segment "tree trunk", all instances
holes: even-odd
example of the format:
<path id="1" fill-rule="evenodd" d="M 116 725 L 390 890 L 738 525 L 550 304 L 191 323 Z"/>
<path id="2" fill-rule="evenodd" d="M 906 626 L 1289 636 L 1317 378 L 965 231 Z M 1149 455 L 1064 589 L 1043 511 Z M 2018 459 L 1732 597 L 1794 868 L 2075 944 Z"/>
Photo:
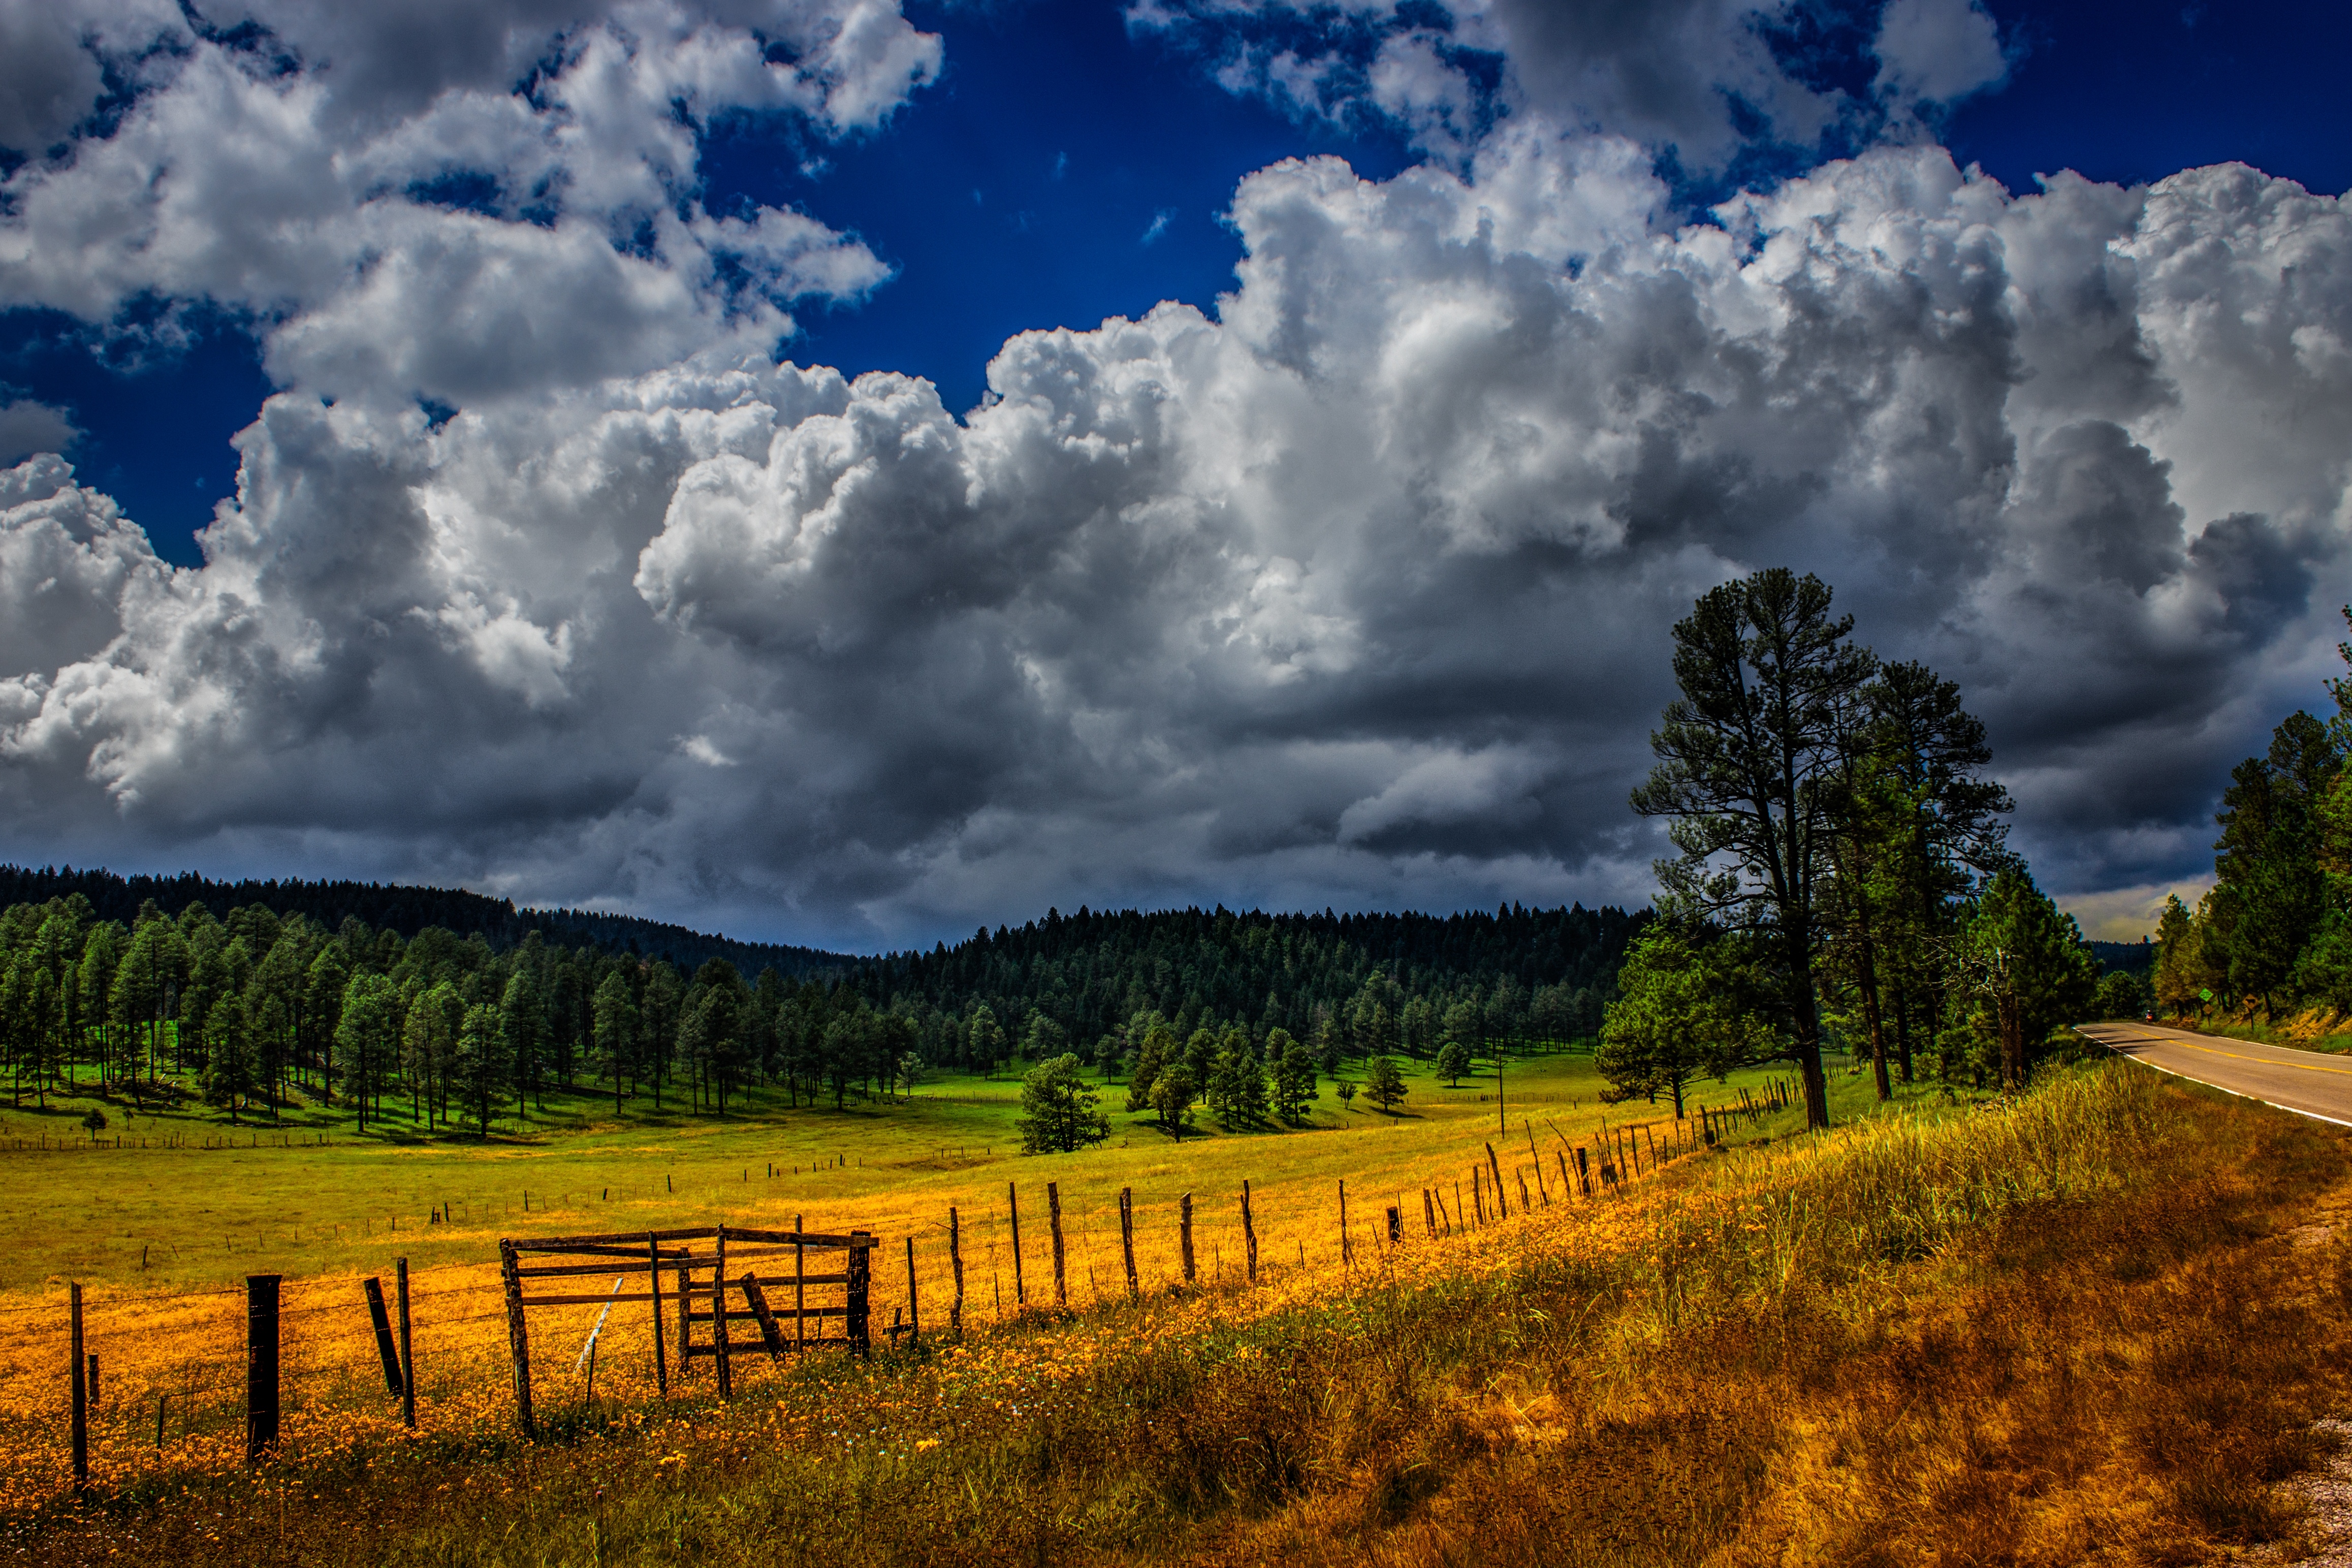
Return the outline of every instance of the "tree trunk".
<path id="1" fill-rule="evenodd" d="M 2012 1092 L 2023 1089 L 2025 1077 L 2024 1045 L 2019 1005 L 2013 995 L 2004 993 L 1996 999 L 2002 1062 L 2003 1087 Z"/>
<path id="2" fill-rule="evenodd" d="M 1826 1130 L 1830 1125 L 1827 1083 L 1820 1049 L 1818 1004 L 1814 990 L 1809 935 L 1801 929 L 1790 930 L 1785 939 L 1788 952 L 1795 1056 L 1804 1087 L 1808 1130 Z"/>
<path id="3" fill-rule="evenodd" d="M 1875 968 L 1873 944 L 1865 925 L 1858 947 L 1858 988 L 1861 994 L 1872 1052 L 1876 1096 L 1881 1104 L 1892 1100 L 1886 1047 Z"/>

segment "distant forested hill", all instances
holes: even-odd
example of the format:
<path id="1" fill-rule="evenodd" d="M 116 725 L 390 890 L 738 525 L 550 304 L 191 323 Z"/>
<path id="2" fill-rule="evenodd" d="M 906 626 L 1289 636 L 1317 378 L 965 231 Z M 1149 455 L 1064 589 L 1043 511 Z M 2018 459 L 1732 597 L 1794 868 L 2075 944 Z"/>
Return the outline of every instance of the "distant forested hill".
<path id="1" fill-rule="evenodd" d="M 1594 1033 L 1625 947 L 1645 915 L 1612 908 L 1529 910 L 1513 904 L 1490 914 L 1239 914 L 1223 909 L 1059 915 L 922 953 L 896 954 L 864 965 L 850 981 L 877 1007 L 924 1019 L 941 1015 L 969 1021 L 981 1005 L 1015 1035 L 1042 1016 L 1071 1044 L 1086 1050 L 1145 1011 L 1160 1012 L 1183 1038 L 1194 1028 L 1237 1023 L 1258 1036 L 1277 1026 L 1309 1040 L 1331 1028 L 1345 1043 L 1426 1051 L 1448 1027 L 1482 1038 L 1570 1040 Z M 957 1057 L 975 1056 L 968 1042 L 948 1041 Z"/>
<path id="2" fill-rule="evenodd" d="M 149 900 L 174 918 L 191 904 L 202 904 L 216 917 L 257 904 L 281 916 L 297 914 L 331 932 L 349 917 L 410 939 L 426 926 L 440 926 L 463 937 L 479 932 L 494 951 L 505 952 L 535 930 L 548 943 L 667 961 L 689 973 L 711 958 L 725 958 L 747 976 L 771 967 L 791 978 L 834 973 L 860 960 L 799 946 L 746 942 L 642 918 L 581 910 L 518 908 L 510 902 L 462 890 L 344 881 L 253 880 L 221 882 L 189 872 L 168 876 L 121 875 L 101 869 L 0 867 L 0 910 L 20 904 L 41 904 L 78 893 L 89 901 L 96 918 L 131 925 Z"/>
<path id="3" fill-rule="evenodd" d="M 2145 939 L 2139 942 L 2085 941 L 2084 946 L 2100 963 L 2102 973 L 2128 972 L 2146 977 L 2152 972 L 2157 952 L 2152 943 Z"/>
<path id="4" fill-rule="evenodd" d="M 744 1086 L 779 1083 L 795 1099 L 884 1098 L 932 1065 L 980 1068 L 1076 1051 L 1107 1068 L 1163 1033 L 1226 1064 L 1219 1084 L 1259 1072 L 1288 1033 L 1332 1071 L 1345 1057 L 1433 1051 L 1444 1040 L 1483 1051 L 1582 1040 L 1597 1031 L 1625 948 L 1646 915 L 1579 907 L 1447 915 L 1240 915 L 1222 908 L 1047 916 L 929 951 L 863 957 L 733 940 L 643 919 L 579 911 L 527 909 L 464 891 L 342 882 L 242 881 L 0 866 L 0 1071 L 16 1099 L 66 1088 L 81 1067 L 134 1094 L 194 1090 L 230 1114 L 278 1115 L 299 1098 L 358 1104 L 362 1120 L 479 1131 L 586 1082 L 618 1102 L 643 1095 L 721 1112 Z"/>

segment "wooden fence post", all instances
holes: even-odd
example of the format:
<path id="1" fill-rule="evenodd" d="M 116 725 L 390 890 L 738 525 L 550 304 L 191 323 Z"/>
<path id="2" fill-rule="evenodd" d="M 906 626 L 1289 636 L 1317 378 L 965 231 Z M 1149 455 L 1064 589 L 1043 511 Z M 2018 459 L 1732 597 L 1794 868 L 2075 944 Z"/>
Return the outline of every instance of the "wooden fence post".
<path id="1" fill-rule="evenodd" d="M 1493 1183 L 1498 1218 L 1507 1218 L 1509 1212 L 1503 1193 L 1503 1184 L 1499 1168 L 1499 1162 L 1491 1141 L 1485 1145 Z"/>
<path id="2" fill-rule="evenodd" d="M 848 1276 L 845 1291 L 846 1322 L 845 1333 L 852 1353 L 862 1359 L 870 1357 L 869 1309 L 870 1266 L 868 1253 L 870 1235 L 864 1231 L 853 1231 L 846 1272 Z"/>
<path id="3" fill-rule="evenodd" d="M 1344 1264 L 1352 1262 L 1352 1248 L 1348 1230 L 1346 1191 L 1343 1177 L 1338 1183 L 1339 1213 L 1342 1259 Z"/>
<path id="4" fill-rule="evenodd" d="M 362 1281 L 362 1289 L 379 1355 L 389 1393 L 398 1397 L 403 1392 L 402 1372 L 386 1303 L 380 1279 L 370 1276 Z"/>
<path id="5" fill-rule="evenodd" d="M 678 1330 L 677 1354 L 678 1374 L 682 1379 L 691 1373 L 691 1266 L 690 1249 L 681 1247 L 677 1255 L 676 1299 Z"/>
<path id="6" fill-rule="evenodd" d="M 657 1395 L 667 1398 L 668 1387 L 665 1326 L 662 1302 L 659 1249 L 656 1234 L 650 1231 L 646 1235 L 648 1252 L 648 1274 L 651 1300 L 653 1345 L 656 1366 Z M 685 1311 L 681 1301 L 679 1311 Z"/>
<path id="7" fill-rule="evenodd" d="M 910 1232 L 905 1239 L 905 1247 L 908 1297 L 908 1342 L 910 1347 L 918 1342 L 919 1334 L 919 1319 L 913 1238 Z"/>
<path id="8" fill-rule="evenodd" d="M 715 1260 L 710 1297 L 712 1307 L 712 1322 L 719 1394 L 722 1400 L 731 1399 L 731 1354 L 727 1313 L 726 1291 L 727 1284 L 726 1227 L 720 1225 L 715 1239 Z"/>
<path id="9" fill-rule="evenodd" d="M 1402 1244 L 1403 1229 L 1401 1207 L 1391 1206 L 1386 1209 L 1388 1238 L 1389 1244 L 1393 1247 Z"/>
<path id="10" fill-rule="evenodd" d="M 1431 1191 L 1424 1187 L 1422 1191 L 1424 1208 L 1424 1218 L 1429 1238 L 1434 1239 L 1438 1235 L 1438 1229 Z"/>
<path id="11" fill-rule="evenodd" d="M 1250 1183 L 1245 1178 L 1242 1185 L 1241 1210 L 1245 1244 L 1246 1277 L 1254 1285 L 1257 1278 L 1258 1250 L 1257 1238 L 1255 1230 Z"/>
<path id="12" fill-rule="evenodd" d="M 1484 1193 L 1484 1172 L 1482 1167 L 1474 1164 L 1472 1196 L 1476 1220 L 1482 1226 L 1487 1223 L 1488 1218 Z"/>
<path id="13" fill-rule="evenodd" d="M 86 1488 L 89 1477 L 88 1447 L 88 1391 L 86 1382 L 85 1340 L 81 1286 L 77 1282 L 69 1284 L 70 1368 L 70 1396 L 69 1430 L 72 1469 L 76 1488 Z"/>
<path id="14" fill-rule="evenodd" d="M 960 1335 L 961 1314 L 964 1299 L 964 1274 L 960 1242 L 960 1223 L 958 1210 L 951 1205 L 950 1211 L 949 1239 L 953 1284 L 953 1291 L 950 1311 L 950 1331 L 952 1335 Z"/>
<path id="15" fill-rule="evenodd" d="M 1016 1291 L 1016 1310 L 1025 1305 L 1025 1292 L 1017 1207 L 1017 1185 L 1008 1181 L 1008 1210 L 1010 1218 L 1013 1258 Z"/>
<path id="16" fill-rule="evenodd" d="M 1515 1166 L 1514 1174 L 1521 1195 L 1523 1211 L 1528 1209 L 1532 1207 L 1529 1201 L 1524 1172 Z M 1538 1167 L 1538 1178 L 1540 1174 Z"/>
<path id="17" fill-rule="evenodd" d="M 1065 1261 L 1065 1246 L 1057 1182 L 1049 1182 L 1047 1186 L 1049 1228 L 1051 1242 L 1056 1306 L 1067 1306 L 1067 1298 Z"/>
<path id="18" fill-rule="evenodd" d="M 278 1441 L 279 1407 L 279 1291 L 280 1275 L 247 1276 L 247 1462 L 255 1467 Z"/>
<path id="19" fill-rule="evenodd" d="M 1531 1119 L 1526 1125 L 1538 1192 L 1545 1205 L 1549 1206 L 1550 1200 L 1548 1190 L 1545 1186 L 1541 1166 L 1539 1150 L 1533 1137 Z"/>
<path id="20" fill-rule="evenodd" d="M 1576 1181 L 1580 1196 L 1589 1198 L 1592 1196 L 1590 1165 L 1586 1149 L 1580 1145 L 1576 1148 Z"/>
<path id="21" fill-rule="evenodd" d="M 1469 1223 L 1469 1216 L 1464 1207 L 1462 1192 L 1458 1179 L 1454 1184 L 1456 1188 L 1456 1202 L 1454 1213 L 1459 1218 L 1460 1228 L 1467 1229 Z"/>
<path id="22" fill-rule="evenodd" d="M 1188 1192 L 1181 1196 L 1180 1203 L 1180 1241 L 1183 1278 L 1187 1285 L 1193 1283 L 1196 1276 L 1195 1259 L 1192 1233 L 1192 1196 Z"/>
<path id="23" fill-rule="evenodd" d="M 804 1351 L 806 1339 L 805 1270 L 805 1233 L 803 1215 L 795 1214 L 793 1227 L 795 1275 L 794 1279 L 795 1352 Z"/>
<path id="24" fill-rule="evenodd" d="M 529 1354 L 517 1252 L 513 1241 L 502 1239 L 499 1243 L 500 1264 L 508 1325 L 517 1417 L 525 1437 L 535 1437 L 535 1422 L 532 1410 Z"/>
<path id="25" fill-rule="evenodd" d="M 411 1430 L 415 1428 L 415 1381 L 414 1365 L 407 1258 L 404 1256 L 395 1259 L 395 1291 L 402 1388 L 403 1426 Z"/>
<path id="26" fill-rule="evenodd" d="M 1132 1188 L 1123 1187 L 1119 1195 L 1119 1207 L 1123 1261 L 1129 1297 L 1132 1301 L 1139 1296 L 1139 1292 L 1134 1252 Z"/>

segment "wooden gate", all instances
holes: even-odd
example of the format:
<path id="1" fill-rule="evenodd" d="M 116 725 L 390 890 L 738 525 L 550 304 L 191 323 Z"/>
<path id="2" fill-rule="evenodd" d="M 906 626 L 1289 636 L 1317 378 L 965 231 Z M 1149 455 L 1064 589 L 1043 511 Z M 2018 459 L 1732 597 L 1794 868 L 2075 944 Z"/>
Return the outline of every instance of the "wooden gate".
<path id="1" fill-rule="evenodd" d="M 721 1397 L 732 1396 L 731 1358 L 759 1353 L 774 1360 L 817 1345 L 846 1345 L 855 1355 L 869 1355 L 869 1255 L 878 1239 L 866 1231 L 825 1235 L 721 1226 L 580 1237 L 502 1239 L 499 1247 L 519 1423 L 528 1435 L 534 1432 L 527 1312 L 530 1308 L 645 1302 L 651 1307 L 656 1380 L 661 1393 L 669 1391 L 664 1302 L 677 1314 L 676 1348 L 681 1375 L 701 1357 L 714 1361 Z M 644 1276 L 645 1290 L 595 1294 L 567 1293 L 562 1282 L 585 1276 Z M 523 1256 L 595 1260 L 522 1262 Z M 748 1335 L 733 1332 L 736 1324 L 751 1325 Z"/>

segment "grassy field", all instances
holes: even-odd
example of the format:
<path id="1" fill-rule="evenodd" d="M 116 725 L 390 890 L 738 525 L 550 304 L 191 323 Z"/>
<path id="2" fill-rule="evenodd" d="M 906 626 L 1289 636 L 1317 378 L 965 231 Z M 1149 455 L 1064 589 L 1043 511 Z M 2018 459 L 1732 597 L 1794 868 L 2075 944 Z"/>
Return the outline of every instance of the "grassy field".
<path id="1" fill-rule="evenodd" d="M 550 1388 L 542 1442 L 514 1441 L 496 1390 L 439 1397 L 420 1437 L 353 1413 L 291 1427 L 282 1458 L 255 1475 L 174 1435 L 161 1466 L 103 1448 L 99 1490 L 84 1503 L 54 1493 L 0 1511 L 0 1553 L 37 1563 L 573 1564 L 834 1563 L 2197 1563 L 2298 1537 L 2298 1510 L 2275 1484 L 2325 1450 L 2311 1420 L 2343 1409 L 2352 1325 L 2352 1163 L 2339 1132 L 2114 1066 L 2054 1071 L 2025 1098 L 1986 1108 L 1920 1101 L 1818 1137 L 1753 1128 L 1728 1152 L 1685 1157 L 1614 1198 L 1550 1204 L 1468 1235 L 1239 1282 L 1032 1315 L 856 1364 L 831 1354 L 751 1379 L 727 1406 L 691 1386 L 668 1402 Z M 1378 1146 L 1371 1133 L 1259 1142 Z M 1450 1156 L 1484 1141 L 1473 1124 L 1432 1146 Z M 1579 1069 L 1560 1063 L 1556 1088 L 1573 1114 Z"/>
<path id="2" fill-rule="evenodd" d="M 17 1176 L 0 1260 L 0 1310 L 73 1279 L 107 1292 L 189 1289 L 271 1270 L 295 1278 L 381 1270 L 397 1252 L 419 1269 L 489 1260 L 498 1237 L 710 1224 L 790 1225 L 933 1237 L 954 1205 L 975 1228 L 983 1260 L 1011 1184 L 1059 1183 L 1071 1221 L 1090 1246 L 1120 1186 L 1134 1189 L 1140 1224 L 1161 1228 L 1183 1191 L 1197 1195 L 1203 1249 L 1219 1249 L 1242 1180 L 1255 1183 L 1261 1225 L 1291 1251 L 1336 1247 L 1337 1183 L 1347 1180 L 1370 1222 L 1378 1207 L 1425 1185 L 1462 1180 L 1491 1139 L 1507 1163 L 1570 1142 L 1590 1142 L 1601 1125 L 1671 1120 L 1670 1105 L 1604 1107 L 1590 1059 L 1562 1053 L 1509 1066 L 1499 1125 L 1492 1071 L 1465 1078 L 1458 1088 L 1414 1071 L 1400 1115 L 1341 1107 L 1328 1084 L 1307 1127 L 1226 1134 L 1209 1124 L 1176 1143 L 1123 1110 L 1124 1087 L 1106 1091 L 1115 1129 L 1109 1143 L 1071 1156 L 1019 1154 L 1017 1077 L 946 1077 L 923 1085 L 911 1099 L 839 1111 L 756 1100 L 724 1120 L 632 1109 L 619 1119 L 603 1100 L 560 1101 L 551 1119 L 490 1139 L 356 1136 L 344 1115 L 306 1112 L 279 1129 L 226 1126 L 216 1117 L 132 1116 L 109 1102 L 110 1129 L 95 1145 L 78 1124 L 88 1101 L 55 1096 L 48 1114 L 0 1110 L 0 1155 Z M 1718 1105 L 1760 1089 L 1769 1074 L 1749 1071 L 1696 1092 L 1693 1099 Z M 1840 1077 L 1842 1112 L 1864 1108 L 1861 1079 Z"/>
<path id="3" fill-rule="evenodd" d="M 1421 1186 L 1453 1183 L 1495 1134 L 1491 1081 L 1450 1092 L 1415 1079 L 1406 1118 L 1325 1108 L 1312 1130 L 1165 1141 L 1135 1126 L 1084 1155 L 1022 1158 L 1006 1147 L 1013 1085 L 950 1080 L 903 1106 L 666 1125 L 634 1120 L 493 1145 L 369 1144 L 8 1155 L 26 1205 L 11 1240 L 44 1261 L 0 1297 L 0 1555 L 37 1563 L 416 1564 L 1155 1562 L 1347 1563 L 2193 1563 L 2299 1538 L 2300 1513 L 2277 1484 L 2325 1451 L 2310 1423 L 2352 1396 L 2352 1154 L 2340 1132 L 2113 1065 L 2053 1070 L 2021 1100 L 1969 1103 L 1923 1089 L 1880 1111 L 1863 1074 L 1833 1077 L 1840 1128 L 1801 1135 L 1794 1111 L 1743 1124 L 1728 1148 L 1683 1155 L 1612 1197 L 1541 1200 L 1501 1223 L 1431 1239 L 1417 1223 Z M 929 1271 L 948 1203 L 965 1213 L 972 1302 L 962 1337 L 939 1334 L 942 1281 L 925 1272 L 926 1343 L 741 1369 L 731 1404 L 700 1374 L 654 1397 L 642 1323 L 614 1323 L 593 1394 L 572 1359 L 593 1308 L 535 1316 L 542 1440 L 515 1437 L 488 1243 L 499 1233 L 782 1218 L 882 1231 L 881 1319 L 903 1301 L 902 1236 L 916 1235 Z M 256 1474 L 239 1462 L 237 1275 L 266 1262 L 289 1273 L 289 1416 L 280 1458 Z M 370 1353 L 355 1281 L 398 1249 L 418 1261 L 421 1433 L 402 1433 Z M 63 1486 L 59 1274 L 68 1267 L 93 1288 L 91 1347 L 105 1362 L 89 1498 Z M 1566 1056 L 1513 1069 L 1506 1166 L 1600 1132 L 1590 1062 Z M 1148 1290 L 1132 1303 L 1115 1286 L 1112 1196 L 1139 1194 Z M 1048 1308 L 1042 1188 L 1061 1184 L 1074 1262 L 1068 1310 Z M 1201 1206 L 1202 1288 L 1171 1290 L 1173 1199 L 1189 1189 Z M 1257 1194 L 1266 1264 L 1255 1287 L 1239 1280 L 1232 1200 L 1244 1176 Z M 1005 1182 L 1020 1183 L 1032 1310 L 1013 1312 Z M 1372 1215 L 1402 1191 L 1412 1214 L 1402 1247 L 1380 1245 Z M 1355 1264 L 1336 1259 L 1337 1184 L 1348 1181 Z M 180 1256 L 159 1258 L 156 1226 L 178 1228 Z M 420 1223 L 446 1192 L 457 1219 Z"/>
<path id="4" fill-rule="evenodd" d="M 1247 1179 L 1267 1276 L 1339 1270 L 1340 1183 L 1357 1251 L 1380 1256 L 1384 1207 L 1401 1203 L 1411 1235 L 1425 1231 L 1419 1191 L 1432 1186 L 1455 1227 L 1488 1142 L 1515 1179 L 1542 1155 L 1550 1197 L 1562 1202 L 1558 1152 L 1644 1118 L 1666 1120 L 1643 1134 L 1643 1168 L 1659 1141 L 1687 1143 L 1664 1106 L 1603 1107 L 1589 1059 L 1562 1053 L 1509 1066 L 1500 1127 L 1492 1074 L 1465 1077 L 1457 1089 L 1417 1074 L 1400 1115 L 1342 1107 L 1328 1089 L 1307 1127 L 1167 1139 L 1145 1118 L 1117 1113 L 1110 1142 L 1076 1155 L 1019 1155 L 1017 1079 L 943 1078 L 901 1102 L 838 1111 L 760 1104 L 725 1119 L 613 1113 L 603 1101 L 564 1103 L 551 1118 L 489 1141 L 357 1135 L 341 1117 L 310 1111 L 278 1131 L 105 1109 L 112 1124 L 96 1143 L 79 1127 L 82 1102 L 55 1098 L 47 1114 L 0 1113 L 0 1147 L 14 1193 L 0 1258 L 0 1448 L 21 1460 L 0 1478 L 0 1506 L 30 1506 L 58 1485 L 67 1283 L 84 1286 L 88 1340 L 102 1364 L 93 1440 L 118 1479 L 232 1464 L 239 1425 L 243 1276 L 283 1274 L 290 1431 L 334 1430 L 389 1417 L 358 1281 L 411 1260 L 423 1424 L 442 1431 L 497 1431 L 505 1424 L 504 1326 L 495 1265 L 498 1238 L 711 1224 L 869 1229 L 883 1238 L 874 1295 L 877 1331 L 911 1305 L 903 1239 L 916 1240 L 915 1292 L 936 1326 L 951 1293 L 945 1232 L 950 1207 L 961 1221 L 970 1326 L 979 1330 L 1054 1300 L 1045 1217 L 1047 1182 L 1060 1189 L 1072 1306 L 1092 1306 L 1121 1292 L 1116 1195 L 1134 1192 L 1139 1271 L 1149 1290 L 1177 1279 L 1179 1200 L 1193 1194 L 1198 1264 L 1213 1283 L 1242 1271 L 1238 1193 Z M 617 1314 L 600 1342 L 599 1391 L 622 1399 L 651 1395 L 650 1320 L 642 1311 Z M 534 1313 L 543 1397 L 558 1406 L 583 1386 L 570 1354 L 598 1313 L 587 1306 Z M 1760 1091 L 1766 1075 L 1751 1072 L 1696 1097 L 1718 1105 Z M 1839 1077 L 1842 1115 L 1864 1107 L 1866 1079 Z M 1023 1224 L 1023 1275 L 1017 1284 L 1009 1205 L 1017 1191 Z M 1796 1125 L 1790 1112 L 1752 1131 Z"/>

